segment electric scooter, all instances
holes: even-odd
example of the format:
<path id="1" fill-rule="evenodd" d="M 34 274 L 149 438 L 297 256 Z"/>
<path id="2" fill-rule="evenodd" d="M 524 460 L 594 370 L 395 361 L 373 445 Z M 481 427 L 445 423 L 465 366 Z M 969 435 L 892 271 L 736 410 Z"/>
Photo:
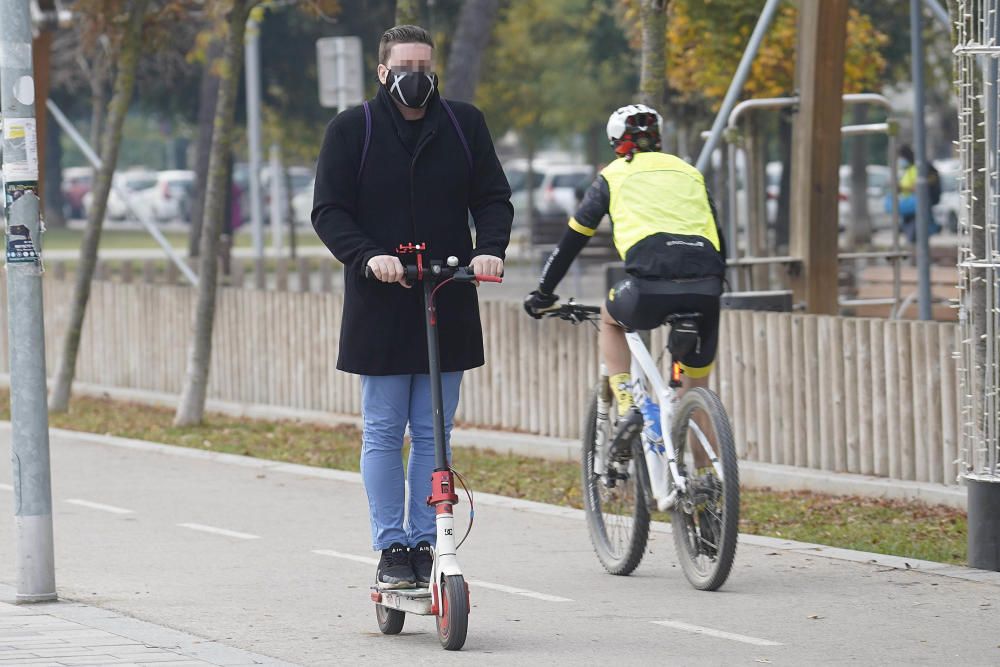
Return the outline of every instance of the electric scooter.
<path id="1" fill-rule="evenodd" d="M 470 608 L 469 591 L 455 553 L 461 542 L 456 543 L 453 507 L 459 500 L 454 484 L 456 473 L 451 468 L 446 447 L 436 312 L 434 301 L 435 293 L 448 282 L 502 282 L 502 278 L 475 274 L 470 267 L 459 267 L 457 258 L 452 256 L 444 263 L 437 261 L 425 261 L 426 244 L 405 244 L 396 249 L 399 255 L 411 254 L 415 256 L 415 265 L 406 267 L 406 277 L 409 282 L 422 284 L 434 422 L 435 460 L 431 492 L 426 502 L 436 509 L 436 546 L 433 552 L 433 564 L 429 588 L 397 589 L 384 589 L 372 586 L 371 599 L 376 605 L 376 616 L 380 630 L 385 634 L 398 634 L 402 629 L 406 613 L 435 616 L 439 640 L 445 650 L 460 650 L 466 641 Z M 471 505 L 472 497 L 466 488 Z M 366 267 L 366 276 L 371 277 Z"/>

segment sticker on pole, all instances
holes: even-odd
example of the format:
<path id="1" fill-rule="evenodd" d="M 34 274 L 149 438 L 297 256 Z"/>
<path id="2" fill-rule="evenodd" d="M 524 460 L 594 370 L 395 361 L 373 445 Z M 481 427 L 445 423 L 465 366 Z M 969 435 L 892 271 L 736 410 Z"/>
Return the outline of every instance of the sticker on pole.
<path id="1" fill-rule="evenodd" d="M 7 251 L 7 263 L 31 263 L 40 261 L 40 255 L 35 245 L 29 228 L 22 224 L 12 224 L 8 224 L 6 229 Z M 8 215 L 6 219 L 10 220 L 9 213 L 11 205 L 25 195 L 29 193 L 37 197 L 37 183 L 6 183 L 4 188 L 6 204 Z"/>
<path id="2" fill-rule="evenodd" d="M 30 230 L 24 225 L 11 225 L 6 229 L 7 243 L 7 263 L 26 263 L 37 262 L 40 258 L 31 237 Z"/>
<path id="3" fill-rule="evenodd" d="M 2 173 L 6 181 L 38 181 L 38 162 L 36 128 L 36 121 L 32 118 L 5 118 L 3 126 L 3 164 Z"/>

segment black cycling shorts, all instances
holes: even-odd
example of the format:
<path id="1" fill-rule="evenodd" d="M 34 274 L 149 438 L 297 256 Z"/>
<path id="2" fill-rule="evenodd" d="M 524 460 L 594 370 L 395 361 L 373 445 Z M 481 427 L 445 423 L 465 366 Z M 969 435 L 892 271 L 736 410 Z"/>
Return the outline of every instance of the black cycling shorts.
<path id="1" fill-rule="evenodd" d="M 695 280 L 654 280 L 630 277 L 615 285 L 611 291 L 606 302 L 607 311 L 616 321 L 629 331 L 654 329 L 664 324 L 669 315 L 679 313 L 699 313 L 703 316 L 697 320 L 701 345 L 679 360 L 683 373 L 694 378 L 705 377 L 711 372 L 718 346 L 720 310 L 721 279 L 715 277 Z"/>

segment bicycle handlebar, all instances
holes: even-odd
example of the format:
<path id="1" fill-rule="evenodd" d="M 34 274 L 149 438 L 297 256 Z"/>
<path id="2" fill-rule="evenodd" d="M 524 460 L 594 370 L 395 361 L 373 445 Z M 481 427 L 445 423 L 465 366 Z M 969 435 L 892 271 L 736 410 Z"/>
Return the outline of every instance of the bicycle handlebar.
<path id="1" fill-rule="evenodd" d="M 567 303 L 556 306 L 542 314 L 543 317 L 556 317 L 563 320 L 578 323 L 586 321 L 592 321 L 600 319 L 601 308 L 597 306 L 590 306 L 577 303 L 571 298 Z"/>

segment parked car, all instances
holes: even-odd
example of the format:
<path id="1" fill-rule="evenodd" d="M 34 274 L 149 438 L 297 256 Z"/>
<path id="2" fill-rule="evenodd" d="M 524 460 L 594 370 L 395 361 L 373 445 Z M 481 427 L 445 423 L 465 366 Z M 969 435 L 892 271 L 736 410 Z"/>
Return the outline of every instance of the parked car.
<path id="1" fill-rule="evenodd" d="M 134 205 L 151 216 L 146 196 L 140 194 L 145 190 L 154 187 L 157 181 L 155 172 L 144 170 L 132 170 L 128 171 L 115 173 L 112 182 L 122 186 L 131 195 L 130 199 Z M 124 220 L 129 214 L 125 203 L 113 187 L 109 194 L 106 213 L 107 218 L 114 220 Z M 83 199 L 85 212 L 89 213 L 93 200 L 93 192 L 88 192 Z"/>
<path id="2" fill-rule="evenodd" d="M 953 233 L 957 233 L 958 228 L 960 205 L 960 196 L 958 188 L 958 180 L 961 168 L 961 163 L 958 159 L 937 160 L 933 163 L 939 174 L 941 181 L 941 195 L 939 203 L 933 207 L 932 212 L 936 222 L 944 229 L 949 230 Z"/>
<path id="3" fill-rule="evenodd" d="M 155 185 L 143 191 L 142 195 L 155 220 L 162 222 L 177 220 L 190 223 L 195 177 L 194 171 L 188 170 L 167 170 L 156 173 Z"/>
<path id="4" fill-rule="evenodd" d="M 314 179 L 314 170 L 308 167 L 294 166 L 286 166 L 287 173 L 291 188 L 291 196 L 293 200 L 293 209 L 295 196 L 307 191 L 311 199 Z M 251 215 L 249 184 L 249 165 L 243 162 L 234 164 L 233 180 L 240 189 L 241 195 L 241 208 L 243 220 L 249 222 Z M 265 163 L 260 172 L 262 218 L 266 225 L 270 217 L 270 165 Z"/>
<path id="5" fill-rule="evenodd" d="M 311 213 L 313 205 L 313 200 L 315 179 L 312 179 L 307 186 L 299 190 L 292 198 L 293 218 L 296 224 L 301 225 L 311 225 Z"/>
<path id="6" fill-rule="evenodd" d="M 64 217 L 72 219 L 77 219 L 85 217 L 84 197 L 90 190 L 92 186 L 93 172 L 93 167 L 68 167 L 63 170 L 63 176 L 61 186 L 64 204 Z"/>
<path id="7" fill-rule="evenodd" d="M 891 214 L 885 213 L 885 197 L 890 194 L 890 170 L 888 166 L 868 164 L 866 168 L 868 185 L 867 190 L 867 207 L 873 230 L 891 228 Z M 851 165 L 841 165 L 839 171 L 838 212 L 841 229 L 847 229 L 851 220 L 851 208 L 850 195 L 852 171 Z"/>
<path id="8" fill-rule="evenodd" d="M 865 166 L 868 177 L 867 206 L 874 230 L 891 226 L 891 218 L 884 210 L 884 201 L 889 192 L 890 169 L 883 165 L 870 165 Z M 770 162 L 766 165 L 767 217 L 769 224 L 774 224 L 777 217 L 777 210 L 783 167 L 781 162 Z M 839 226 L 842 231 L 847 228 L 851 219 L 850 190 L 852 169 L 850 164 L 839 166 L 838 205 Z M 742 190 L 738 194 L 738 203 L 740 210 L 741 221 L 745 220 L 746 205 L 745 196 Z"/>
<path id="9" fill-rule="evenodd" d="M 505 171 L 512 190 L 511 202 L 514 208 L 514 225 L 518 224 L 527 217 L 529 187 L 533 189 L 533 202 L 536 213 L 545 214 L 573 215 L 577 205 L 577 190 L 579 186 L 589 184 L 593 177 L 593 170 L 590 165 L 582 164 L 552 163 L 543 161 L 535 161 L 532 165 L 532 179 L 529 185 L 526 160 L 511 160 L 505 166 Z"/>

